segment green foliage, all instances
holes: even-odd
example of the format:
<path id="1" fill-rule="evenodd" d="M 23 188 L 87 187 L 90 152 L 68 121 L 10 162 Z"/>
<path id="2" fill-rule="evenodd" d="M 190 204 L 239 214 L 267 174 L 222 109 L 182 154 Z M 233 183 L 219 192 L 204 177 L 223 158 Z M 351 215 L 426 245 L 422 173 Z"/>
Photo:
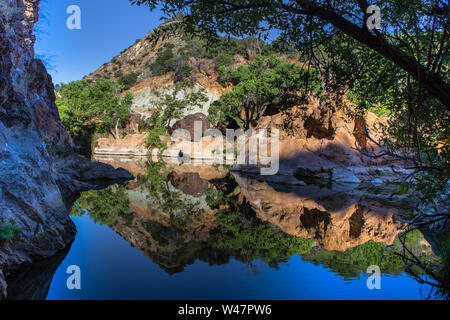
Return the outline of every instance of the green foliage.
<path id="1" fill-rule="evenodd" d="M 160 48 L 159 49 L 155 61 L 150 67 L 152 71 L 153 75 L 162 75 L 170 71 L 175 71 L 173 65 L 175 60 L 175 56 L 173 52 L 173 47 L 175 46 L 171 43 L 166 43 L 165 45 Z"/>
<path id="2" fill-rule="evenodd" d="M 127 90 L 133 86 L 137 81 L 138 76 L 135 72 L 126 75 L 123 75 L 118 81 L 118 82 L 123 88 L 123 90 Z"/>
<path id="3" fill-rule="evenodd" d="M 296 64 L 289 63 L 273 55 L 265 56 L 255 56 L 255 60 L 249 65 L 241 66 L 236 69 L 223 67 L 219 68 L 220 80 L 224 85 L 230 83 L 234 86 L 232 91 L 222 95 L 220 99 L 214 102 L 209 109 L 209 115 L 208 119 L 213 123 L 224 121 L 227 115 L 236 118 L 243 122 L 246 129 L 256 122 L 269 111 L 276 112 L 307 101 L 309 96 L 313 94 L 320 95 L 320 83 L 316 73 L 312 70 L 308 70 Z M 243 110 L 245 114 L 245 118 L 240 117 Z"/>
<path id="4" fill-rule="evenodd" d="M 230 66 L 233 62 L 233 57 L 231 54 L 225 53 L 221 52 L 223 53 L 219 53 L 215 58 L 214 56 L 213 60 L 218 70 L 221 67 L 226 67 Z"/>
<path id="5" fill-rule="evenodd" d="M 227 202 L 227 198 L 222 190 L 218 190 L 214 187 L 212 186 L 207 189 L 205 194 L 206 198 L 206 202 L 211 209 L 218 209 L 220 205 L 225 203 Z"/>
<path id="6" fill-rule="evenodd" d="M 320 264 L 347 279 L 360 279 L 361 273 L 366 272 L 367 267 L 373 265 L 379 266 L 383 273 L 390 274 L 399 275 L 406 271 L 404 260 L 397 253 L 402 252 L 403 246 L 397 237 L 393 245 L 386 249 L 386 244 L 375 242 L 371 240 L 365 243 L 342 252 L 317 248 L 302 256 L 303 260 L 310 261 L 316 264 Z M 422 245 L 424 238 L 420 231 L 417 230 L 407 233 L 404 243 L 406 247 L 418 257 L 422 261 L 431 265 L 437 265 L 439 261 L 435 255 L 429 250 L 424 253 Z M 414 271 L 423 272 L 413 266 Z M 410 258 L 412 256 L 406 255 Z"/>
<path id="7" fill-rule="evenodd" d="M 151 149 L 157 148 L 161 150 L 166 148 L 168 146 L 162 141 L 161 136 L 167 135 L 167 129 L 165 125 L 164 126 L 163 121 L 160 117 L 159 119 L 156 119 L 152 126 L 147 130 L 146 146 Z"/>
<path id="8" fill-rule="evenodd" d="M 131 214 L 126 186 L 112 186 L 103 190 L 93 190 L 82 193 L 77 202 L 77 206 L 72 209 L 71 214 L 73 216 L 80 216 L 87 212 L 93 221 L 102 225 L 106 225 L 111 226 L 123 219 L 129 220 Z"/>
<path id="9" fill-rule="evenodd" d="M 247 219 L 236 213 L 226 212 L 220 212 L 216 214 L 216 220 L 221 229 L 221 234 L 214 239 L 213 246 L 219 249 L 230 248 L 237 251 L 250 262 L 260 258 L 271 267 L 278 269 L 279 263 L 286 263 L 292 255 L 303 254 L 310 251 L 314 243 L 314 239 L 306 239 L 287 235 L 280 231 L 276 231 L 270 224 L 263 222 L 256 217 Z"/>
<path id="10" fill-rule="evenodd" d="M 16 234 L 20 232 L 21 229 L 12 221 L 11 223 L 1 226 L 0 227 L 0 240 L 3 241 L 7 241 L 13 239 Z"/>
<path id="11" fill-rule="evenodd" d="M 158 50 L 156 58 L 154 62 L 149 65 L 153 75 L 162 75 L 168 72 L 175 72 L 175 82 L 182 81 L 189 77 L 193 68 L 188 64 L 188 60 L 192 57 L 196 59 L 209 59 L 214 61 L 217 69 L 223 66 L 230 66 L 234 60 L 234 55 L 238 54 L 242 56 L 246 57 L 249 50 L 259 54 L 268 54 L 273 52 L 272 47 L 261 40 L 251 37 L 243 39 L 239 39 L 222 37 L 211 46 L 207 46 L 207 42 L 197 37 L 191 37 L 181 32 L 180 36 L 184 44 L 183 46 L 176 49 L 172 42 L 166 42 Z"/>
<path id="12" fill-rule="evenodd" d="M 180 119 L 183 115 L 185 111 L 194 106 L 200 106 L 208 100 L 204 90 L 199 90 L 192 87 L 189 81 L 186 80 L 182 82 L 177 82 L 169 92 L 162 93 L 158 91 L 154 92 L 156 98 L 151 101 L 154 109 L 150 117 L 141 124 L 141 129 L 146 130 L 148 134 L 146 143 L 148 147 L 163 149 L 167 145 L 161 140 L 161 136 L 167 135 L 167 131 L 172 121 L 176 119 Z"/>
<path id="13" fill-rule="evenodd" d="M 211 59 L 226 62 L 225 66 L 231 64 L 234 55 L 240 55 L 246 58 L 251 58 L 248 56 L 249 50 L 256 54 L 268 55 L 274 52 L 270 44 L 268 44 L 261 40 L 254 37 L 248 37 L 241 39 L 226 37 L 219 37 L 216 42 L 208 46 L 206 40 L 199 40 L 204 49 L 200 57 L 207 59 Z M 217 68 L 221 67 L 217 64 Z"/>
<path id="14" fill-rule="evenodd" d="M 193 67 L 189 65 L 185 65 L 182 70 L 182 72 L 183 76 L 187 78 L 191 73 L 193 69 Z"/>
<path id="15" fill-rule="evenodd" d="M 56 102 L 62 123 L 77 145 L 81 146 L 82 154 L 89 156 L 92 136 L 95 132 L 104 133 L 109 133 L 115 126 L 120 118 L 119 127 L 123 128 L 130 121 L 130 108 L 134 97 L 129 93 L 122 97 L 118 94 L 125 88 L 119 83 L 115 81 L 107 80 L 98 81 L 91 84 L 82 80 L 60 85 L 58 89 Z"/>
<path id="16" fill-rule="evenodd" d="M 379 266 L 383 273 L 389 273 L 399 275 L 403 272 L 403 263 L 401 258 L 391 255 L 383 256 L 383 250 L 386 245 L 381 243 L 377 243 L 371 240 L 366 243 L 342 252 L 336 251 L 329 251 L 318 248 L 302 256 L 302 259 L 323 265 L 324 267 L 329 268 L 334 272 L 336 272 L 345 279 L 351 279 L 355 278 L 360 279 L 361 273 L 366 271 L 367 267 L 373 265 Z"/>

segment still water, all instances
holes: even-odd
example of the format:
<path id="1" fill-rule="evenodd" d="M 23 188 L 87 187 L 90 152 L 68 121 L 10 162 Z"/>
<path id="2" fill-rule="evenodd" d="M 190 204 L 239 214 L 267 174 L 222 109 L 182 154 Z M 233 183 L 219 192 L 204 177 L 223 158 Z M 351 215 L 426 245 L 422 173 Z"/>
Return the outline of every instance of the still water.
<path id="1" fill-rule="evenodd" d="M 70 249 L 49 261 L 16 277 L 10 284 L 9 296 L 13 298 L 58 299 L 398 299 L 428 299 L 428 288 L 422 286 L 410 275 L 405 272 L 401 259 L 382 250 L 386 245 L 398 242 L 397 236 L 405 227 L 393 216 L 402 202 L 391 195 L 389 204 L 374 196 L 374 190 L 334 190 L 321 186 L 287 186 L 229 173 L 225 168 L 185 166 L 172 166 L 164 164 L 128 163 L 128 169 L 138 178 L 124 186 L 113 186 L 103 191 L 90 191 L 82 195 L 72 212 L 78 233 Z M 414 234 L 408 241 L 416 255 L 431 261 L 436 258 L 421 234 Z M 67 268 L 73 265 L 79 266 L 81 271 L 81 290 L 69 290 L 67 286 Z M 367 267 L 374 264 L 379 265 L 381 270 L 380 289 L 368 289 Z"/>

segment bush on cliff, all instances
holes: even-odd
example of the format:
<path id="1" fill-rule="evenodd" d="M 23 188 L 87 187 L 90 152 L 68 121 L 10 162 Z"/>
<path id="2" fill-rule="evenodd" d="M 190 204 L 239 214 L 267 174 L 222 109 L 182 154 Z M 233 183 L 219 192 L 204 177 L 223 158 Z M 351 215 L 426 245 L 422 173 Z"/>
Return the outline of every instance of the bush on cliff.
<path id="1" fill-rule="evenodd" d="M 21 230 L 20 227 L 16 226 L 14 222 L 11 222 L 11 223 L 1 226 L 0 227 L 0 241 L 6 241 L 10 240 Z"/>
<path id="2" fill-rule="evenodd" d="M 137 82 L 138 76 L 135 72 L 125 75 L 121 76 L 119 80 L 119 84 L 123 87 L 123 90 L 127 90 L 133 86 Z"/>

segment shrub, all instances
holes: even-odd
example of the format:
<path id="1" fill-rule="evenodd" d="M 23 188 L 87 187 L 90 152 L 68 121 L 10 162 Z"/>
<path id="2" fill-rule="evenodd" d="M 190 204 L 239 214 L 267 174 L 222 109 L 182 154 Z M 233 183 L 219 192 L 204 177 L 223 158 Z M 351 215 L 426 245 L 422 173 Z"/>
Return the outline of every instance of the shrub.
<path id="1" fill-rule="evenodd" d="M 138 76 L 137 73 L 134 72 L 129 74 L 121 76 L 119 80 L 118 81 L 120 85 L 122 85 L 124 90 L 128 90 L 130 88 L 135 84 L 136 84 Z"/>
<path id="2" fill-rule="evenodd" d="M 213 60 L 215 64 L 217 69 L 218 69 L 223 66 L 227 67 L 231 65 L 233 62 L 233 57 L 231 54 L 227 53 L 220 53 L 220 54 L 216 56 Z"/>
<path id="3" fill-rule="evenodd" d="M 170 47 L 160 48 L 159 50 L 155 61 L 150 67 L 153 75 L 162 75 L 170 71 L 174 71 L 171 69 L 174 58 L 175 57 L 171 47 L 169 46 Z"/>
<path id="4" fill-rule="evenodd" d="M 2 226 L 0 226 L 0 240 L 5 241 L 10 240 L 21 230 L 20 227 L 16 226 L 14 222 L 10 222 L 12 223 Z"/>
<path id="5" fill-rule="evenodd" d="M 166 144 L 162 141 L 160 137 L 167 134 L 167 130 L 161 119 L 158 119 L 156 123 L 148 130 L 148 133 L 146 141 L 146 146 L 149 148 L 155 148 L 162 149 L 166 147 Z"/>

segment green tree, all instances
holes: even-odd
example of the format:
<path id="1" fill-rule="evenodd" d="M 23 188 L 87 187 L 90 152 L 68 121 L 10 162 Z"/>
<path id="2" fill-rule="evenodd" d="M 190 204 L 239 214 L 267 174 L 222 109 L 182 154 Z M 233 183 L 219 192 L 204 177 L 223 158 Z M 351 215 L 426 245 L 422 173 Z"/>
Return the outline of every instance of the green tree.
<path id="1" fill-rule="evenodd" d="M 120 93 L 124 87 L 117 82 L 110 80 L 104 80 L 91 83 L 82 80 L 60 85 L 58 88 L 56 103 L 58 107 L 62 123 L 74 140 L 76 144 L 80 145 L 83 154 L 89 156 L 90 152 L 91 136 L 96 132 L 107 134 L 111 133 L 117 138 L 116 128 L 122 128 L 129 122 L 131 112 L 130 108 L 134 97 L 129 93 L 121 97 Z"/>
<path id="2" fill-rule="evenodd" d="M 154 108 L 150 116 L 143 125 L 143 129 L 148 130 L 147 142 L 147 146 L 160 149 L 166 147 L 160 137 L 166 135 L 169 127 L 173 121 L 182 117 L 185 111 L 192 107 L 199 106 L 208 101 L 205 91 L 206 90 L 194 88 L 188 80 L 177 82 L 169 91 L 165 92 L 155 91 L 153 95 L 157 96 L 151 101 Z"/>
<path id="3" fill-rule="evenodd" d="M 239 67 L 235 69 L 223 67 L 219 69 L 222 83 L 230 83 L 234 86 L 231 92 L 223 94 L 220 99 L 212 104 L 209 110 L 209 119 L 213 124 L 225 120 L 226 116 L 231 116 L 238 119 L 242 122 L 245 130 L 256 123 L 268 111 L 277 112 L 295 105 L 306 102 L 313 93 L 317 95 L 320 93 L 320 83 L 316 73 L 312 70 L 308 70 L 297 64 L 289 63 L 273 55 L 267 56 L 258 55 L 251 64 Z M 243 112 L 244 117 L 240 116 Z"/>

